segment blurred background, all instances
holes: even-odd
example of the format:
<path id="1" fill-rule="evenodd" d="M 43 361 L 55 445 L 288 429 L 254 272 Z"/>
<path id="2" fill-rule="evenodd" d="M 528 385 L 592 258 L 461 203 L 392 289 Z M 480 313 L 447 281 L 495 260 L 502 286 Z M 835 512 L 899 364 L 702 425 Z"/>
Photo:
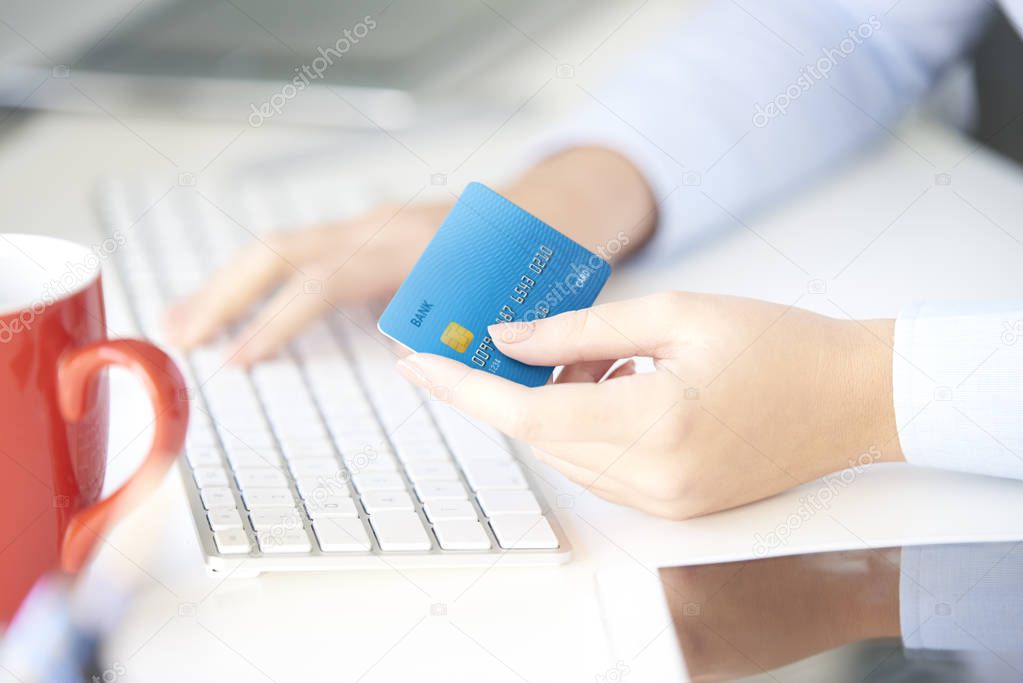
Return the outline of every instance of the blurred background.
<path id="1" fill-rule="evenodd" d="M 285 4 L 266 0 L 97 0 L 86 7 L 64 0 L 6 0 L 0 12 L 0 106 L 14 110 L 37 109 L 214 120 L 259 126 L 270 123 L 372 130 L 392 130 L 448 122 L 468 114 L 506 116 L 549 77 L 569 79 L 606 70 L 609 61 L 649 41 L 669 17 L 690 10 L 700 2 L 632 2 L 567 0 L 557 3 L 504 0 L 445 0 L 426 4 L 404 0 L 302 0 Z M 946 110 L 957 112 L 951 119 L 976 131 L 978 136 L 1019 159 L 1023 141 L 1021 134 L 998 134 L 1023 99 L 1023 87 L 1005 66 L 1023 51 L 1023 46 L 1003 16 L 994 20 L 972 66 L 956 76 L 955 97 L 945 95 Z"/>
<path id="2" fill-rule="evenodd" d="M 139 160 L 139 168 L 169 161 L 190 174 L 207 163 L 215 141 L 194 162 L 182 159 L 201 139 L 159 143 L 160 133 L 127 122 L 131 119 L 212 122 L 250 134 L 263 126 L 308 131 L 288 141 L 288 150 L 248 157 L 248 165 L 271 162 L 273 171 L 294 172 L 286 163 L 290 158 L 306 169 L 319 162 L 335 165 L 341 148 L 349 159 L 368 141 L 374 158 L 398 152 L 383 165 L 389 175 L 415 165 L 445 176 L 483 144 L 505 151 L 510 162 L 522 141 L 589 100 L 587 94 L 628 53 L 648 43 L 674 18 L 697 8 L 700 0 L 583 1 L 449 0 L 425 3 L 402 0 L 302 0 L 285 4 L 266 0 L 95 0 L 86 7 L 66 0 L 6 0 L 0 10 L 0 138 L 40 111 L 65 112 L 113 119 L 157 158 Z M 997 16 L 972 61 L 953 71 L 925 107 L 933 117 L 976 135 L 983 142 L 1018 160 L 1023 158 L 1023 127 L 1008 125 L 1023 105 L 1023 86 L 1005 65 L 1018 62 L 1023 45 L 1004 17 Z M 431 150 L 430 132 L 459 131 Z M 389 145 L 373 145 L 383 137 Z"/>
<path id="3" fill-rule="evenodd" d="M 698 3 L 655 0 L 630 2 L 569 0 L 557 3 L 507 0 L 447 0 L 425 3 L 402 0 L 305 0 L 283 3 L 266 0 L 98 0 L 85 6 L 63 0 L 6 0 L 0 9 L 0 183 L 22 182 L 27 189 L 0 200 L 0 211 L 28 222 L 17 230 L 49 232 L 75 217 L 63 207 L 47 207 L 47 187 L 24 182 L 27 172 L 73 182 L 79 208 L 89 208 L 95 183 L 105 176 L 144 173 L 185 184 L 216 175 L 235 183 L 241 178 L 315 178 L 342 185 L 344 180 L 386 178 L 387 195 L 404 202 L 427 181 L 422 198 L 473 179 L 488 180 L 513 172 L 522 144 L 563 115 L 592 101 L 589 93 L 624 56 L 649 42 L 670 19 L 694 10 Z M 116 159 L 106 153 L 116 143 Z"/>
<path id="4" fill-rule="evenodd" d="M 574 79 L 577 69 L 600 70 L 631 43 L 643 44 L 663 18 L 688 8 L 692 3 L 622 3 L 610 1 L 518 2 L 512 0 L 413 2 L 402 0 L 306 0 L 288 3 L 257 0 L 98 0 L 86 10 L 74 3 L 57 0 L 4 2 L 0 17 L 0 105 L 17 110 L 41 109 L 126 116 L 170 117 L 240 124 L 258 128 L 265 124 L 311 126 L 380 132 L 447 123 L 469 115 L 507 117 L 551 78 Z M 617 43 L 618 49 L 601 51 L 607 42 Z"/>

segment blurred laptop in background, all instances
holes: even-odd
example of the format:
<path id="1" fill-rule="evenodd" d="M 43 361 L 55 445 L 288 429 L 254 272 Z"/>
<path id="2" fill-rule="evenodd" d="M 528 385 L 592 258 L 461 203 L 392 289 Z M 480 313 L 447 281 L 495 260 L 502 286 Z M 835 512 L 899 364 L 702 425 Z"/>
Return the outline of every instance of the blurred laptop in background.
<path id="1" fill-rule="evenodd" d="M 440 115 L 466 101 L 476 108 L 506 104 L 513 91 L 499 74 L 513 60 L 550 59 L 538 41 L 567 18 L 609 3 L 515 1 L 511 0 L 410 2 L 401 0 L 300 0 L 285 3 L 267 0 L 95 0 L 86 8 L 69 0 L 10 0 L 0 17 L 0 106 L 95 111 L 96 101 L 117 114 L 156 113 L 163 115 L 258 122 L 271 118 L 280 122 L 365 128 L 400 128 Z M 524 41 L 533 43 L 530 50 L 521 49 Z"/>

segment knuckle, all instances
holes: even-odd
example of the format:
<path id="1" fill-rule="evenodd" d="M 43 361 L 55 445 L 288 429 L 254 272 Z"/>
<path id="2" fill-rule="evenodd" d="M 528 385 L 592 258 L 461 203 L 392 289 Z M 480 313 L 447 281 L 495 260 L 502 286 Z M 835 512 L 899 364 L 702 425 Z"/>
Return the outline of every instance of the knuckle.
<path id="1" fill-rule="evenodd" d="M 589 309 L 580 309 L 564 313 L 560 318 L 562 328 L 561 332 L 566 335 L 578 336 L 582 333 L 588 323 Z"/>
<path id="2" fill-rule="evenodd" d="M 541 422 L 534 412 L 523 406 L 510 409 L 507 413 L 506 422 L 507 432 L 511 435 L 524 441 L 528 442 L 535 441 L 540 431 Z"/>
<path id="3" fill-rule="evenodd" d="M 670 415 L 663 430 L 662 434 L 665 444 L 669 448 L 676 448 L 686 441 L 691 432 L 690 419 L 685 415 L 679 414 L 677 415 Z"/>
<path id="4" fill-rule="evenodd" d="M 668 452 L 677 452 L 683 444 L 687 443 L 691 437 L 693 430 L 692 424 L 695 414 L 684 406 L 676 406 L 667 413 L 663 417 L 649 432 L 650 444 L 659 451 Z"/>
<path id="5" fill-rule="evenodd" d="M 569 312 L 561 316 L 561 329 L 557 331 L 561 338 L 569 341 L 570 345 L 583 339 L 590 324 L 590 318 L 591 314 L 590 310 L 585 308 Z"/>
<path id="6" fill-rule="evenodd" d="M 649 295 L 648 302 L 653 311 L 676 310 L 683 307 L 687 298 L 685 293 L 674 290 L 668 290 Z"/>
<path id="7" fill-rule="evenodd" d="M 704 513 L 692 504 L 685 501 L 677 501 L 669 505 L 664 516 L 677 521 L 685 521 L 693 519 L 700 516 Z"/>
<path id="8" fill-rule="evenodd" d="M 246 271 L 279 273 L 283 270 L 284 258 L 282 254 L 285 250 L 284 246 L 275 242 L 270 236 L 253 242 L 246 246 L 229 264 L 228 268 L 240 267 Z"/>
<path id="9" fill-rule="evenodd" d="M 643 487 L 647 496 L 656 501 L 675 504 L 687 500 L 688 483 L 684 472 L 679 468 L 664 468 L 656 474 L 658 475 L 648 478 Z"/>

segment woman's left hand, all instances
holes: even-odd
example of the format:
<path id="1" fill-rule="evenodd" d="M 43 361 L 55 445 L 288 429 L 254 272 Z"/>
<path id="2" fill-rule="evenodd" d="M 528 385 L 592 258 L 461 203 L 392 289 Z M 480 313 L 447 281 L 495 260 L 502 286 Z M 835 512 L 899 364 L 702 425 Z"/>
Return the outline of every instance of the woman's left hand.
<path id="1" fill-rule="evenodd" d="M 403 376 L 454 406 L 533 446 L 538 458 L 603 498 L 669 518 L 688 518 L 758 500 L 856 463 L 902 459 L 895 426 L 891 379 L 893 320 L 840 321 L 794 307 L 735 297 L 669 292 L 603 305 L 533 322 L 491 326 L 490 333 L 502 353 L 531 365 L 566 365 L 555 383 L 530 389 L 439 356 L 413 353 L 398 363 Z M 606 375 L 617 360 L 634 356 L 652 356 L 657 371 L 638 374 L 629 362 Z"/>

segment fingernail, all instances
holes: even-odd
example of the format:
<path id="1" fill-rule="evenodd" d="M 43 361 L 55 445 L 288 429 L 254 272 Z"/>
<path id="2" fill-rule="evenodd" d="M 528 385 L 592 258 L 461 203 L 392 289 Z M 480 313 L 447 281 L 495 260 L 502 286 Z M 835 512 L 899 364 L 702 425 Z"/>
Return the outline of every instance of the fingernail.
<path id="1" fill-rule="evenodd" d="M 396 366 L 400 374 L 407 380 L 415 384 L 424 385 L 428 383 L 423 371 L 413 359 L 415 355 L 411 355 L 398 361 Z"/>
<path id="2" fill-rule="evenodd" d="M 488 331 L 493 339 L 501 343 L 514 343 L 523 341 L 532 336 L 535 328 L 535 323 L 531 321 L 529 322 L 516 322 L 495 324 L 488 327 Z"/>

